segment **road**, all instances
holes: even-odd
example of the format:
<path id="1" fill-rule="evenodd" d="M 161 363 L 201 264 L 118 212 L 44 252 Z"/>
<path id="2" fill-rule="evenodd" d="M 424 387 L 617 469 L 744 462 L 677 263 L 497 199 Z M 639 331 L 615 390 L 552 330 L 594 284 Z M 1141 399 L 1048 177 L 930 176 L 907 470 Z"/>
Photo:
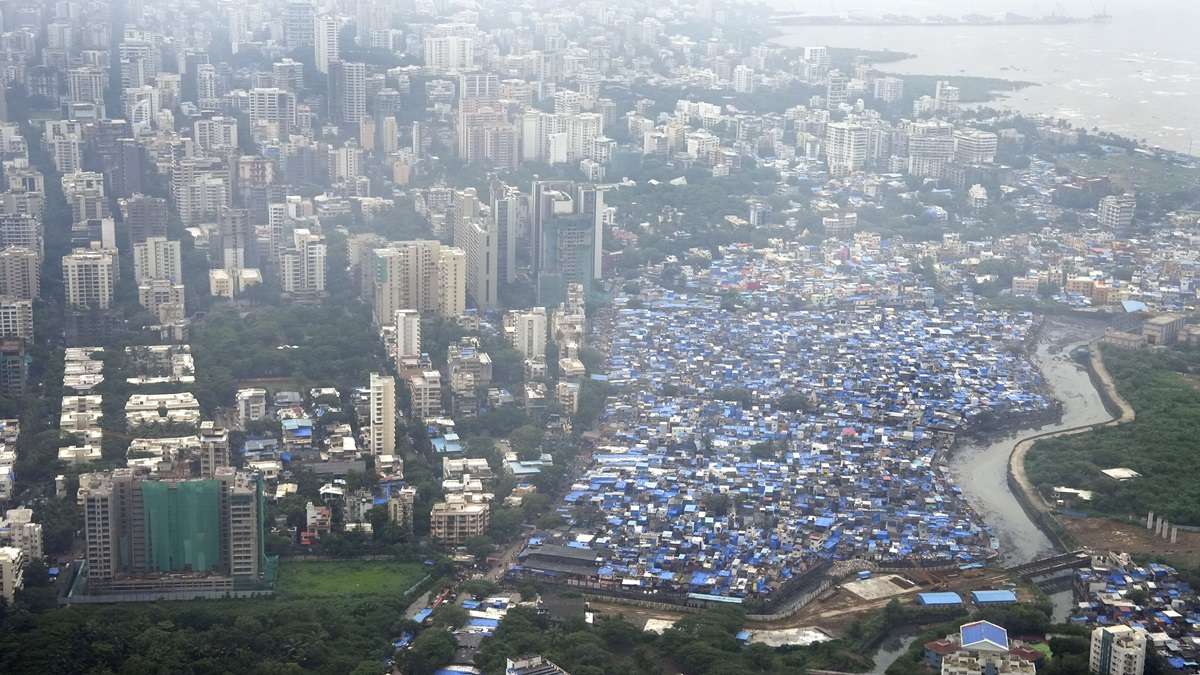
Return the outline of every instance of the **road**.
<path id="1" fill-rule="evenodd" d="M 484 576 L 488 580 L 495 582 L 499 581 L 507 570 L 510 564 L 515 562 L 517 554 L 525 547 L 527 539 L 523 536 L 522 538 L 510 544 L 500 551 L 499 558 L 487 571 Z"/>

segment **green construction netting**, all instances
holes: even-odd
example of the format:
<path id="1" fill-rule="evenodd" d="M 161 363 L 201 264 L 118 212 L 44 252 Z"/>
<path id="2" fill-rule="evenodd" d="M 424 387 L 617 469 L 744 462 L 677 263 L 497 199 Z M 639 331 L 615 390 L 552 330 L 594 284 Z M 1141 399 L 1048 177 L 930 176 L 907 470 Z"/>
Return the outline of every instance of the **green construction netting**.
<path id="1" fill-rule="evenodd" d="M 220 485 L 214 479 L 173 483 L 146 481 L 141 484 L 144 508 L 148 569 L 159 572 L 194 571 L 208 571 L 220 566 Z"/>

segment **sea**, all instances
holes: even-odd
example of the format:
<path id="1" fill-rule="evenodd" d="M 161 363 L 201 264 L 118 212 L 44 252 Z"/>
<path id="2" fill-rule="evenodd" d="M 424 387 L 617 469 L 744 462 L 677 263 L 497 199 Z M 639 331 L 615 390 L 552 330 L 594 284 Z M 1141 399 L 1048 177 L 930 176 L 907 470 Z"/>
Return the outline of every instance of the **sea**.
<path id="1" fill-rule="evenodd" d="M 1079 127 L 1109 131 L 1182 153 L 1200 154 L 1200 40 L 1196 40 L 1196 27 L 1200 25 L 1200 0 L 1039 1 L 959 0 L 773 0 L 772 6 L 781 12 L 832 15 L 879 16 L 887 12 L 917 16 L 982 14 L 996 17 L 1010 11 L 1028 16 L 1061 15 L 1083 17 L 1105 12 L 1112 18 L 1106 22 L 1059 25 L 963 26 L 780 26 L 776 44 L 792 47 L 816 45 L 898 51 L 916 55 L 910 59 L 878 65 L 881 71 L 903 74 L 981 76 L 1033 82 L 1037 85 L 1010 91 L 989 105 L 1062 118 Z"/>

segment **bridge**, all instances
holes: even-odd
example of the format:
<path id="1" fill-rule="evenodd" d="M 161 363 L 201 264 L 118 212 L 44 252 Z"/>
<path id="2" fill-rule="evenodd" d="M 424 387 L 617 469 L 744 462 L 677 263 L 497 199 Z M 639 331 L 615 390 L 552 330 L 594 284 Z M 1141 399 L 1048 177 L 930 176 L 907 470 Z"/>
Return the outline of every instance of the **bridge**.
<path id="1" fill-rule="evenodd" d="M 1054 577 L 1065 571 L 1090 566 L 1091 562 L 1091 552 L 1083 548 L 1043 558 L 1019 565 L 1007 568 L 1007 572 L 1027 580 L 1036 582 Z"/>

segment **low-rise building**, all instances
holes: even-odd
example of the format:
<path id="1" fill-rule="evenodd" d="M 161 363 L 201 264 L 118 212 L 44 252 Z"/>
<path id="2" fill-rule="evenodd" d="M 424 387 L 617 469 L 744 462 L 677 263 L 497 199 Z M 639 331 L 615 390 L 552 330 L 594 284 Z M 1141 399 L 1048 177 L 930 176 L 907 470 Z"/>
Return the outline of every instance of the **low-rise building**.
<path id="1" fill-rule="evenodd" d="M 489 523 L 490 511 L 488 504 L 468 502 L 462 499 L 449 498 L 445 501 L 436 503 L 432 506 L 430 518 L 430 528 L 432 537 L 440 543 L 450 545 L 461 545 L 471 538 L 485 534 Z"/>
<path id="2" fill-rule="evenodd" d="M 1162 314 L 1145 320 L 1142 325 L 1142 333 L 1150 345 L 1161 346 L 1174 345 L 1184 324 L 1184 317 L 1174 314 Z"/>

